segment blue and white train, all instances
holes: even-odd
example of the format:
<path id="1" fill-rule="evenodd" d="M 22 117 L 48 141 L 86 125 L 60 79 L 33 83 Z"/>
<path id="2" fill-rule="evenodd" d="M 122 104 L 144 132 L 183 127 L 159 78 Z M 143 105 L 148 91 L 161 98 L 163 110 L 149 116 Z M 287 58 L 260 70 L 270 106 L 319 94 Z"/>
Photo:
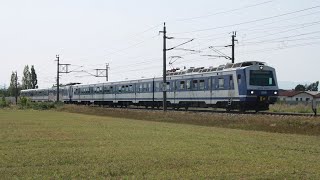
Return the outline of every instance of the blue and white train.
<path id="1" fill-rule="evenodd" d="M 126 107 L 132 105 L 158 108 L 162 106 L 163 96 L 163 89 L 167 90 L 167 106 L 175 108 L 204 107 L 224 108 L 227 110 L 238 109 L 242 111 L 251 110 L 259 111 L 268 109 L 270 104 L 276 103 L 278 92 L 278 87 L 275 69 L 262 62 L 252 61 L 233 64 L 228 64 L 217 67 L 203 68 L 192 68 L 185 70 L 167 71 L 167 86 L 163 85 L 162 77 L 136 80 L 113 82 L 85 85 L 71 85 L 60 87 L 60 100 L 66 103 L 79 104 L 88 104 L 117 106 Z M 31 89 L 21 91 L 21 95 L 29 98 L 33 101 L 56 101 L 56 87 L 45 89 Z"/>

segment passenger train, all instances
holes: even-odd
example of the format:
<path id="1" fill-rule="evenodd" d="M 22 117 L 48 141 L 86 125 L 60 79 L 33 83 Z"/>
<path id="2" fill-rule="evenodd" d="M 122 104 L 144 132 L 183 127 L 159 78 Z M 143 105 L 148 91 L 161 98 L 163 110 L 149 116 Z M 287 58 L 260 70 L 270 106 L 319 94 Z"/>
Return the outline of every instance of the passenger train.
<path id="1" fill-rule="evenodd" d="M 131 105 L 161 108 L 163 100 L 163 90 L 167 91 L 167 103 L 168 107 L 176 108 L 203 107 L 225 108 L 227 111 L 235 109 L 242 111 L 251 110 L 260 111 L 269 109 L 269 105 L 276 102 L 278 94 L 278 87 L 275 69 L 262 62 L 254 61 L 248 61 L 239 63 L 222 65 L 218 67 L 203 68 L 204 67 L 181 70 L 173 70 L 167 71 L 167 83 L 163 85 L 163 77 L 156 78 L 142 79 L 126 81 L 113 82 L 85 85 L 69 85 L 60 87 L 60 100 L 65 103 L 76 104 L 83 104 L 106 105 L 115 107 L 119 106 L 126 107 Z M 21 95 L 29 98 L 33 101 L 41 102 L 48 101 L 55 101 L 57 97 L 56 87 L 45 89 L 36 89 L 22 90 Z"/>

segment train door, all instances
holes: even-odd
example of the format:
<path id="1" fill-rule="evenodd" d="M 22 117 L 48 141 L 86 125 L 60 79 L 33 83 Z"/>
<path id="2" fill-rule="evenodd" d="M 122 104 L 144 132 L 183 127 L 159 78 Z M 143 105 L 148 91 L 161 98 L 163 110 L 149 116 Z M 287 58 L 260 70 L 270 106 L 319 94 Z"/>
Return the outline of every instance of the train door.
<path id="1" fill-rule="evenodd" d="M 176 92 L 177 94 L 176 90 L 177 92 L 177 87 L 178 81 L 174 80 L 173 82 L 172 80 L 173 85 L 172 89 L 173 87 L 173 103 L 176 104 Z"/>
<path id="2" fill-rule="evenodd" d="M 212 103 L 212 77 L 208 77 L 208 83 L 207 81 L 208 85 L 207 87 L 208 87 L 207 91 L 208 89 L 209 95 L 210 101 L 209 99 L 210 106 Z"/>
<path id="3" fill-rule="evenodd" d="M 69 94 L 68 98 L 69 96 L 69 102 L 72 102 L 73 96 L 73 92 L 74 94 L 72 86 L 69 86 L 68 91 L 68 96 Z"/>

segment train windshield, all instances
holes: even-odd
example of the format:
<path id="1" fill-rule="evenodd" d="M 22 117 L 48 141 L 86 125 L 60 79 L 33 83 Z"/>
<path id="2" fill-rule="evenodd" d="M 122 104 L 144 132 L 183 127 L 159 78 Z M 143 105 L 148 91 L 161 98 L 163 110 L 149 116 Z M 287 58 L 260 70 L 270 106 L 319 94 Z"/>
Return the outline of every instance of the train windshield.
<path id="1" fill-rule="evenodd" d="M 273 72 L 271 71 L 252 70 L 251 70 L 250 73 L 250 85 L 257 86 L 275 86 L 275 80 L 274 82 Z"/>

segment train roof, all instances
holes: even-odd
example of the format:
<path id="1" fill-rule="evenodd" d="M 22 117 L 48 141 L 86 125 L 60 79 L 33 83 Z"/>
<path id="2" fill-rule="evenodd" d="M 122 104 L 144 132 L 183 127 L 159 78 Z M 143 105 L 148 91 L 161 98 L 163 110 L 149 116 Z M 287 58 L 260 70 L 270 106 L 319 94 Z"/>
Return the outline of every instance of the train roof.
<path id="1" fill-rule="evenodd" d="M 193 75 L 204 73 L 217 72 L 228 71 L 242 68 L 255 65 L 261 65 L 265 66 L 267 64 L 266 63 L 258 61 L 244 61 L 246 62 L 232 63 L 228 63 L 224 65 L 221 65 L 217 67 L 211 67 L 207 68 L 201 67 L 194 68 L 196 67 L 190 67 L 189 69 L 179 70 L 181 69 L 168 70 L 167 72 L 167 76 L 171 79 L 170 77 L 176 76 Z M 110 82 L 91 84 L 71 84 L 75 87 L 87 87 L 98 86 L 106 84 L 110 85 L 117 84 L 135 83 L 140 82 L 148 81 L 151 79 L 162 79 L 162 77 L 158 77 L 154 78 L 148 78 L 132 80 L 120 81 L 114 82 Z M 35 89 L 21 90 L 24 91 L 34 91 L 41 90 L 56 89 L 56 87 L 50 87 L 52 88 Z M 64 88 L 62 87 L 66 87 L 69 85 L 60 86 L 62 90 Z"/>
<path id="2" fill-rule="evenodd" d="M 191 67 L 188 69 L 182 69 L 184 70 L 176 69 L 168 70 L 167 72 L 167 76 L 184 75 L 198 73 L 202 73 L 211 72 L 228 70 L 241 68 L 244 67 L 256 65 L 266 65 L 266 63 L 258 61 L 245 61 L 247 62 L 233 63 L 228 63 L 224 65 L 221 65 L 217 67 L 211 67 L 207 68 L 201 67 L 194 68 L 196 67 Z"/>

